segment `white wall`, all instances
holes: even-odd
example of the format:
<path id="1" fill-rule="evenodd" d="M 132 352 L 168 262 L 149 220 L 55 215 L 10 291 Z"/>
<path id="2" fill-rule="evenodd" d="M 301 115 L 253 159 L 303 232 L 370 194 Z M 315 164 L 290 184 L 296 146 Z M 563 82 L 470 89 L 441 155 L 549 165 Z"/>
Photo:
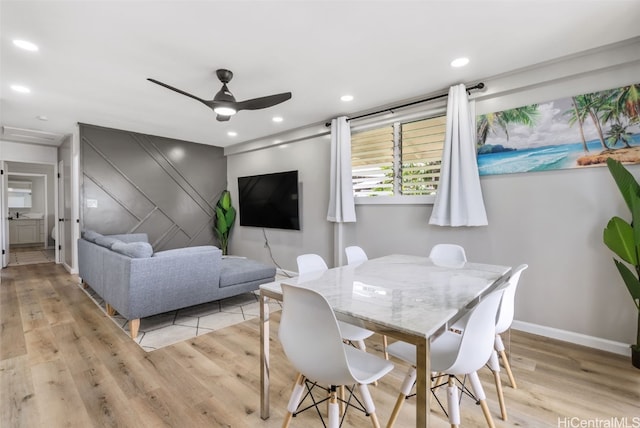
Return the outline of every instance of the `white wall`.
<path id="1" fill-rule="evenodd" d="M 602 230 L 612 215 L 628 216 L 622 200 L 606 168 L 592 168 L 482 177 L 481 182 L 490 225 L 477 228 L 453 228 L 428 226 L 431 205 L 360 205 L 356 208 L 358 223 L 347 226 L 348 244 L 356 243 L 364 247 L 371 257 L 392 253 L 425 254 L 436 242 L 455 242 L 464 245 L 471 260 L 515 266 L 526 262 L 530 267 L 522 276 L 516 303 L 516 316 L 522 326 L 535 327 L 552 334 L 556 328 L 577 338 L 585 335 L 587 343 L 600 347 L 607 341 L 615 342 L 609 349 L 618 350 L 635 340 L 637 312 L 612 262 L 612 254 L 602 243 Z M 228 169 L 229 188 L 237 201 L 237 176 L 299 169 L 302 185 L 302 230 L 298 232 L 267 230 L 274 258 L 285 269 L 296 271 L 295 256 L 307 252 L 319 252 L 329 263 L 333 258 L 333 225 L 326 222 L 329 142 L 325 137 L 312 137 L 281 147 L 272 147 L 243 153 L 237 149 L 229 150 Z M 477 114 L 485 113 L 640 82 L 640 41 L 636 39 L 627 43 L 544 64 L 536 67 L 483 80 L 488 89 L 477 96 Z M 270 262 L 261 229 L 240 227 L 236 224 L 230 243 L 231 252 Z M 640 166 L 632 166 L 631 171 L 640 177 Z"/>

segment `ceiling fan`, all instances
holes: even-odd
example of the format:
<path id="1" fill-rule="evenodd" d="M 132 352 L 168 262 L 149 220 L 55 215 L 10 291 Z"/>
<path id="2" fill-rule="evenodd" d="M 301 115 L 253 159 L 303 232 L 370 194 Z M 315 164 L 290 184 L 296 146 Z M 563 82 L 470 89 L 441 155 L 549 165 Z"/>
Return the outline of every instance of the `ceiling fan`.
<path id="1" fill-rule="evenodd" d="M 213 110 L 216 114 L 217 121 L 227 121 L 240 110 L 256 110 L 271 107 L 287 100 L 291 98 L 291 92 L 282 93 L 243 101 L 237 101 L 227 87 L 227 85 L 233 77 L 233 73 L 229 70 L 219 68 L 216 72 L 217 77 L 223 84 L 221 89 L 217 92 L 212 100 L 206 100 L 154 79 L 148 78 L 147 80 L 194 99 L 204 104 Z"/>

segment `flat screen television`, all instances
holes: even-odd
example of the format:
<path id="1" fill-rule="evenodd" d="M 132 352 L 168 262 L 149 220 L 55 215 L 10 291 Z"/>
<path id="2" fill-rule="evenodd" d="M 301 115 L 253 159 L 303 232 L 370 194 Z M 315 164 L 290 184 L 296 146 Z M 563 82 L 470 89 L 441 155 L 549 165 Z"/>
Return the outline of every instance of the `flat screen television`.
<path id="1" fill-rule="evenodd" d="M 239 209 L 240 225 L 268 228 L 300 230 L 298 186 L 298 171 L 287 171 L 276 173 L 238 177 Z"/>

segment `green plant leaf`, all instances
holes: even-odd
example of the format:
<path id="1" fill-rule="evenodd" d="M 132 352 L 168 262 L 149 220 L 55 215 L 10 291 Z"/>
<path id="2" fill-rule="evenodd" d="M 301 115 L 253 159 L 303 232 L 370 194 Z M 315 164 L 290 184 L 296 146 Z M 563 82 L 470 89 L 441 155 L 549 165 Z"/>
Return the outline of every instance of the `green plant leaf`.
<path id="1" fill-rule="evenodd" d="M 623 260 L 633 265 L 637 265 L 638 263 L 636 248 L 636 242 L 634 239 L 634 228 L 621 218 L 616 216 L 611 219 L 604 230 L 603 235 L 603 241 L 607 247 Z"/>
<path id="2" fill-rule="evenodd" d="M 229 229 L 228 225 L 226 221 L 225 215 L 222 209 L 218 207 L 216 207 L 216 232 L 221 236 L 228 232 L 228 228 Z"/>
<path id="3" fill-rule="evenodd" d="M 227 212 L 225 216 L 226 222 L 229 228 L 233 225 L 235 220 L 236 214 L 235 208 L 231 206 Z"/>
<path id="4" fill-rule="evenodd" d="M 626 265 L 619 261 L 614 259 L 614 261 L 635 303 L 638 310 L 640 311 L 640 281 L 637 277 Z"/>
<path id="5" fill-rule="evenodd" d="M 226 211 L 230 209 L 231 207 L 231 199 L 230 192 L 227 190 L 223 191 L 223 192 L 219 201 L 222 208 Z"/>
<path id="6" fill-rule="evenodd" d="M 633 212 L 632 203 L 633 195 L 640 198 L 640 186 L 632 174 L 626 169 L 622 163 L 609 157 L 607 163 L 608 168 L 618 187 L 630 211 Z"/>
<path id="7" fill-rule="evenodd" d="M 631 206 L 632 220 L 631 226 L 633 227 L 635 247 L 634 248 L 636 263 L 633 264 L 636 265 L 636 271 L 639 272 L 638 268 L 638 264 L 640 264 L 640 203 L 640 197 L 638 194 L 634 194 L 632 189 L 628 189 Z"/>

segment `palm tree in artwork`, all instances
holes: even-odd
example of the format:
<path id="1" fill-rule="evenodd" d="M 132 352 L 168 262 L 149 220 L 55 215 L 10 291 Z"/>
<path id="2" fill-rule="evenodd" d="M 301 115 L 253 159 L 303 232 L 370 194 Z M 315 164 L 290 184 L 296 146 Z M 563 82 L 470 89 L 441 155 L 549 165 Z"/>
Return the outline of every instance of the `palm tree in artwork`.
<path id="1" fill-rule="evenodd" d="M 482 146 L 486 143 L 489 133 L 496 133 L 498 128 L 504 132 L 508 141 L 509 137 L 508 126 L 511 124 L 521 124 L 533 127 L 539 115 L 538 108 L 538 103 L 530 105 L 502 111 L 478 116 L 477 125 L 477 143 L 478 147 Z"/>
<path id="2" fill-rule="evenodd" d="M 586 110 L 578 110 L 578 101 L 576 97 L 572 97 L 572 110 L 568 122 L 570 126 L 577 122 L 583 146 L 584 152 L 589 152 L 588 146 L 586 140 L 584 133 L 584 122 L 587 115 Z"/>
<path id="3" fill-rule="evenodd" d="M 601 144 L 604 150 L 608 150 L 609 148 L 606 143 L 603 130 L 599 119 L 598 114 L 602 109 L 606 102 L 606 97 L 601 93 L 589 93 L 573 97 L 574 108 L 564 113 L 570 115 L 569 123 L 571 124 L 577 122 L 582 130 L 583 125 L 587 117 L 590 118 L 595 127 Z"/>
<path id="4" fill-rule="evenodd" d="M 633 85 L 608 91 L 604 91 L 600 93 L 603 100 L 600 111 L 600 119 L 603 124 L 611 123 L 610 129 L 607 133 L 607 141 L 612 148 L 619 142 L 623 143 L 625 147 L 630 148 L 631 135 L 627 131 L 628 126 L 639 121 L 640 103 L 640 85 Z"/>

